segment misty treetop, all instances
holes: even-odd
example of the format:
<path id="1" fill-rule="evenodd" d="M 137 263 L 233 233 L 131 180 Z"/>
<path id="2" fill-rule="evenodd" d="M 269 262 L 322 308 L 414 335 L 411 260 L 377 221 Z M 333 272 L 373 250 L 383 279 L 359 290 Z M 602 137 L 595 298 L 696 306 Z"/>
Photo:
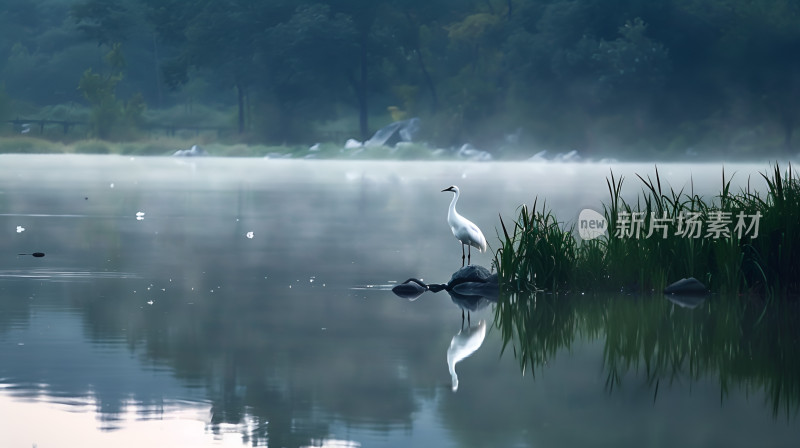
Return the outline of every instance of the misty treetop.
<path id="1" fill-rule="evenodd" d="M 790 151 L 800 116 L 800 2 L 793 0 L 300 0 L 5 0 L 0 10 L 0 111 L 6 118 L 57 110 L 62 114 L 88 106 L 93 136 L 112 139 L 132 138 L 147 118 L 178 122 L 196 106 L 229 111 L 223 121 L 245 139 L 267 142 L 313 142 L 332 129 L 363 139 L 393 119 L 421 116 L 426 140 L 443 147 L 469 142 L 494 149 L 519 128 L 520 145 L 530 148 L 578 149 L 589 154 L 618 149 L 673 154 L 710 148 L 732 155 L 767 149 Z"/>

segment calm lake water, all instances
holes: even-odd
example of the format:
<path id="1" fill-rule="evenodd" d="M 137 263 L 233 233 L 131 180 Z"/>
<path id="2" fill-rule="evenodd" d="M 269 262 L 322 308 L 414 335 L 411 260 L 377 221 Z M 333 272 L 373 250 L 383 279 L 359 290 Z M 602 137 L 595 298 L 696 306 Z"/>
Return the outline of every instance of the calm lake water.
<path id="1" fill-rule="evenodd" d="M 492 248 L 497 248 L 498 214 L 511 221 L 521 203 L 531 204 L 537 195 L 562 219 L 574 221 L 585 206 L 600 210 L 610 166 L 595 164 L 310 161 L 199 158 L 193 159 L 92 156 L 2 156 L 0 162 L 0 447 L 201 447 L 208 446 L 335 447 L 410 446 L 525 447 L 529 446 L 690 447 L 798 446 L 799 434 L 800 370 L 793 356 L 799 335 L 793 320 L 755 327 L 737 324 L 754 318 L 732 304 L 740 301 L 715 296 L 693 308 L 672 303 L 662 296 L 543 299 L 558 326 L 526 329 L 537 336 L 526 345 L 503 348 L 492 305 L 471 313 L 472 330 L 462 329 L 461 311 L 445 292 L 424 294 L 414 302 L 397 297 L 389 289 L 410 276 L 442 284 L 461 266 L 461 252 L 445 221 L 451 194 L 439 192 L 454 183 L 462 189 L 458 210 L 481 227 Z M 663 182 L 686 188 L 692 175 L 695 191 L 713 196 L 721 186 L 721 165 L 665 165 L 658 167 Z M 614 164 L 615 175 L 626 175 L 626 197 L 631 199 L 642 186 L 633 173 L 654 174 L 653 165 Z M 727 165 L 736 185 L 763 186 L 758 174 L 769 166 Z M 447 351 L 472 344 L 474 353 L 457 363 L 458 389 L 454 392 Z M 523 352 L 536 354 L 535 369 L 523 372 L 517 357 Z M 475 252 L 472 263 L 490 267 L 491 255 Z"/>

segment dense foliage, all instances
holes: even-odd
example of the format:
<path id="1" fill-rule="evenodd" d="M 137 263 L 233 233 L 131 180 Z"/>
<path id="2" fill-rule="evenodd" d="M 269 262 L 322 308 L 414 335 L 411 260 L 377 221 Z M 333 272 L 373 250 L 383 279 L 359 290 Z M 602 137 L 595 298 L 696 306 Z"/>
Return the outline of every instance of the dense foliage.
<path id="1" fill-rule="evenodd" d="M 369 2 L 350 0 L 5 0 L 0 13 L 0 85 L 0 114 L 64 116 L 79 108 L 91 107 L 94 136 L 120 139 L 148 108 L 151 119 L 179 123 L 201 106 L 226 111 L 224 124 L 254 142 L 307 142 L 341 135 L 365 138 L 378 127 L 400 117 L 422 116 L 427 140 L 444 147 L 469 142 L 496 151 L 498 147 L 577 149 L 586 154 L 642 152 L 681 155 L 710 150 L 730 156 L 760 150 L 789 151 L 800 116 L 800 3 L 788 0 L 379 0 Z M 95 81 L 115 82 L 105 101 L 93 102 L 79 85 L 93 75 Z M 115 111 L 116 125 L 105 125 L 97 117 L 101 108 Z M 124 56 L 124 68 L 107 63 L 106 56 L 117 50 Z"/>

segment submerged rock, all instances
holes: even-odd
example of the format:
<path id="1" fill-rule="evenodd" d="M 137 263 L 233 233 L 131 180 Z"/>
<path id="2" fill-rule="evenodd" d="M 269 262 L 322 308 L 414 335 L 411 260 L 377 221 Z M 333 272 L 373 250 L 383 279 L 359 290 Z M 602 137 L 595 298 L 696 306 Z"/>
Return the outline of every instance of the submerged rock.
<path id="1" fill-rule="evenodd" d="M 693 277 L 689 278 L 684 278 L 669 285 L 664 290 L 664 294 L 683 295 L 703 295 L 709 293 L 705 285 Z"/>

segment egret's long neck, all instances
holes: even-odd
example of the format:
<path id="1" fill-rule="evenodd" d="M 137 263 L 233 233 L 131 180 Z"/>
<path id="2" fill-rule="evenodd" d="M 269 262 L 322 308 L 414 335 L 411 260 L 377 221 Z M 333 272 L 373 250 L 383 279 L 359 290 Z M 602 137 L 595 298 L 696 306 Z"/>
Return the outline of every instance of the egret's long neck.
<path id="1" fill-rule="evenodd" d="M 460 192 L 455 190 L 454 195 L 454 196 L 449 207 L 448 216 L 448 218 L 452 217 L 459 216 L 456 210 L 456 204 L 459 198 Z"/>
<path id="2" fill-rule="evenodd" d="M 447 359 L 449 372 L 451 376 L 452 386 L 452 390 L 455 391 L 458 389 L 458 385 L 459 383 L 457 374 L 455 370 L 455 366 L 457 362 L 462 358 L 456 359 L 457 354 L 456 352 L 457 348 L 453 346 L 453 341 L 451 341 L 451 345 L 447 352 Z"/>

